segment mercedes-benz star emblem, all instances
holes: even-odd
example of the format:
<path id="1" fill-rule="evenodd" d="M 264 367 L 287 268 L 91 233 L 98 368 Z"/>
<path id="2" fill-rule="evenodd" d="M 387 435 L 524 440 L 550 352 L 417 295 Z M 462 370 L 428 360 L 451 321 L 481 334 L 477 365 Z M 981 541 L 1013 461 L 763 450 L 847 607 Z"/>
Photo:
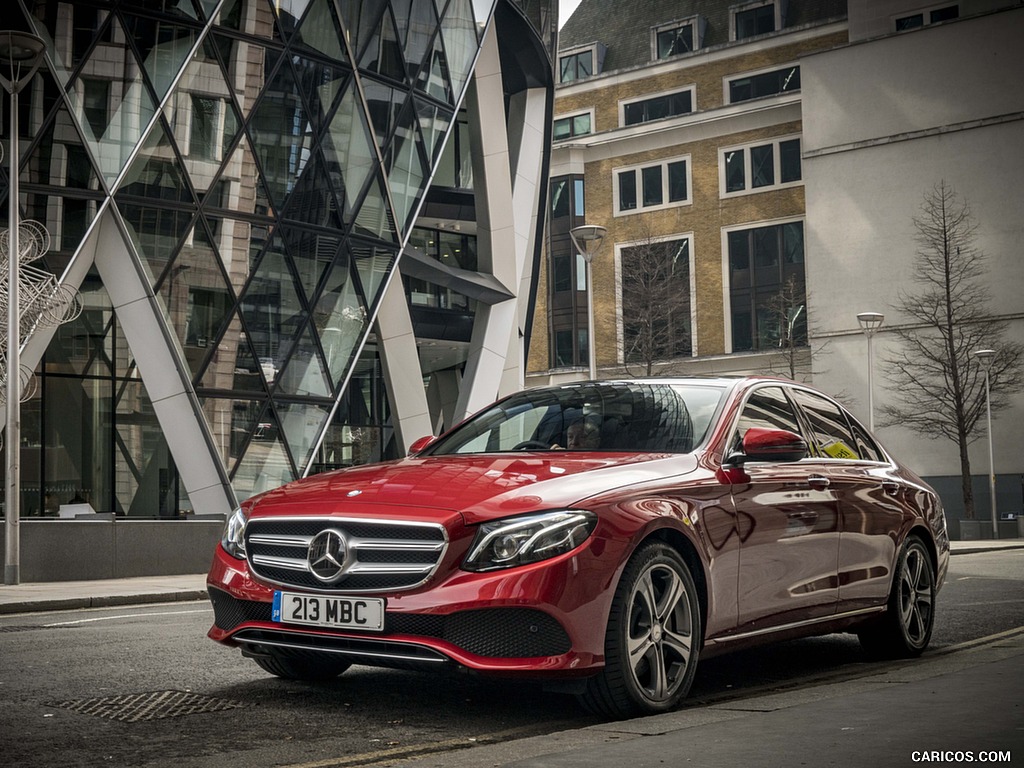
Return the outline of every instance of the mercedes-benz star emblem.
<path id="1" fill-rule="evenodd" d="M 307 562 L 311 573 L 320 581 L 326 583 L 335 583 L 344 575 L 346 562 L 348 555 L 348 547 L 346 539 L 342 532 L 334 529 L 326 529 L 315 535 L 308 546 Z"/>

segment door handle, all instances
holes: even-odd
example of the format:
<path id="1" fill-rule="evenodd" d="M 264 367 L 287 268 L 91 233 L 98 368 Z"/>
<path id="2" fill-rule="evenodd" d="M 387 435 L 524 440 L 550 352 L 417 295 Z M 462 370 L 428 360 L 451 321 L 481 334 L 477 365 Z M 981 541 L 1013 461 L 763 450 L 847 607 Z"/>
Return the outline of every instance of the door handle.
<path id="1" fill-rule="evenodd" d="M 900 484 L 892 481 L 882 482 L 882 487 L 886 494 L 893 496 L 899 492 L 900 488 Z"/>
<path id="2" fill-rule="evenodd" d="M 830 486 L 830 480 L 823 476 L 810 476 L 807 481 L 809 486 L 813 489 L 818 490 L 824 490 Z"/>

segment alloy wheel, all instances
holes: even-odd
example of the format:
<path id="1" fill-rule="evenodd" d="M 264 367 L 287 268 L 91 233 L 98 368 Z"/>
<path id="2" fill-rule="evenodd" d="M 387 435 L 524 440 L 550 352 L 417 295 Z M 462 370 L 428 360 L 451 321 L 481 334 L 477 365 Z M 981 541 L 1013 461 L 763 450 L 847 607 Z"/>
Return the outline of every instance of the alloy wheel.
<path id="1" fill-rule="evenodd" d="M 661 702 L 671 699 L 686 679 L 694 642 L 694 624 L 691 613 L 691 600 L 680 574 L 668 564 L 652 563 L 636 581 L 630 598 L 627 645 L 629 671 L 635 684 L 652 701 Z"/>

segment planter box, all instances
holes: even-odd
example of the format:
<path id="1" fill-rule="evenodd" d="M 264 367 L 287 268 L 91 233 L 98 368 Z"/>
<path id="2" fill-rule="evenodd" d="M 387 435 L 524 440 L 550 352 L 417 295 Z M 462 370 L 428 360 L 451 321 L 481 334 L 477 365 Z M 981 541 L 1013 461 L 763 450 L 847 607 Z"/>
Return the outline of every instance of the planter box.
<path id="1" fill-rule="evenodd" d="M 223 526 L 223 519 L 199 519 L 156 521 L 119 518 L 88 520 L 22 519 L 20 523 L 20 576 L 25 583 L 119 578 L 203 573 L 208 569 Z M 0 530 L 0 542 L 5 538 L 6 530 Z"/>
<path id="2" fill-rule="evenodd" d="M 959 521 L 959 540 L 966 541 L 989 540 L 993 538 L 992 524 L 990 520 L 976 519 L 963 519 Z"/>

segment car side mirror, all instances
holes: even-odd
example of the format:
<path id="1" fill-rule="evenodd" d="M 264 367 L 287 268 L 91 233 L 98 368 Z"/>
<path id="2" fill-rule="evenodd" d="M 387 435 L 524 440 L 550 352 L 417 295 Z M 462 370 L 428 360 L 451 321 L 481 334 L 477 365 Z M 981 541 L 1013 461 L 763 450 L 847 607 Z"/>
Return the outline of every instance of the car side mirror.
<path id="1" fill-rule="evenodd" d="M 733 466 L 740 466 L 749 461 L 780 462 L 796 462 L 808 456 L 808 447 L 806 442 L 801 436 L 787 430 L 751 427 L 745 432 L 742 443 L 742 452 L 735 452 L 728 457 L 726 463 Z"/>
<path id="2" fill-rule="evenodd" d="M 409 447 L 407 454 L 411 456 L 421 452 L 436 440 L 436 437 L 432 435 L 427 435 L 415 440 Z"/>

